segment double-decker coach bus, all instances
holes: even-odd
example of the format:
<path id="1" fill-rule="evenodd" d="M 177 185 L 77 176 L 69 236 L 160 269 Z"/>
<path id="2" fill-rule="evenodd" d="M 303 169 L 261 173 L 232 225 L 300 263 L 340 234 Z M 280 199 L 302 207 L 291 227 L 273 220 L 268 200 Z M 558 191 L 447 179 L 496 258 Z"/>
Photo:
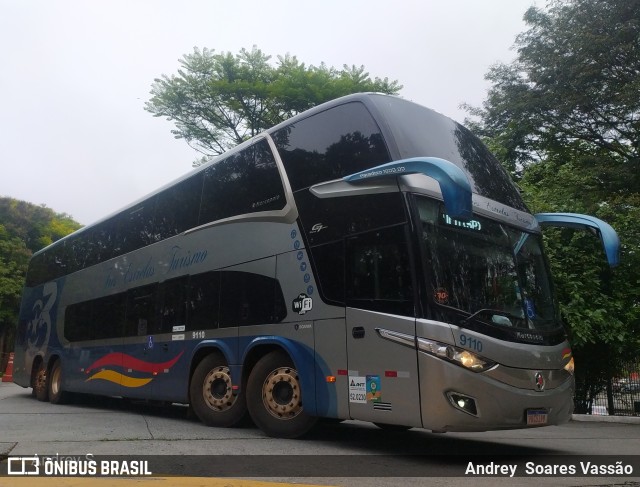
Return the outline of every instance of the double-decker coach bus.
<path id="1" fill-rule="evenodd" d="M 559 315 L 542 246 L 541 225 L 590 228 L 601 237 L 610 265 L 617 263 L 618 243 L 614 229 L 596 218 L 573 214 L 530 214 L 507 173 L 481 142 L 464 127 L 422 106 L 395 97 L 376 94 L 355 94 L 318 106 L 268 130 L 112 216 L 81 229 L 35 254 L 29 264 L 17 335 L 14 382 L 32 389 L 39 400 L 60 403 L 76 392 L 188 404 L 206 425 L 231 427 L 248 415 L 268 436 L 297 437 L 308 431 L 319 417 L 371 421 L 383 427 L 419 427 L 437 431 L 477 431 L 559 424 L 571 418 L 574 386 L 571 350 Z"/>

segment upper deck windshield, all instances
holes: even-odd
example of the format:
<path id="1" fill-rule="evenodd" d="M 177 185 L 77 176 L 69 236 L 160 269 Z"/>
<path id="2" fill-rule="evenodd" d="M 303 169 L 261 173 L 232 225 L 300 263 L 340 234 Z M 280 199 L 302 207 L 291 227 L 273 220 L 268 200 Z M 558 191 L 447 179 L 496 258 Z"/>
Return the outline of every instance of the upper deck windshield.
<path id="1" fill-rule="evenodd" d="M 441 203 L 418 195 L 416 199 L 421 223 L 421 239 L 423 244 L 424 266 L 428 286 L 432 291 L 437 313 L 450 322 L 486 333 L 509 330 L 508 335 L 526 341 L 542 342 L 544 333 L 562 329 L 553 297 L 546 263 L 542 252 L 540 235 L 526 232 L 489 219 L 476 216 L 469 222 L 459 221 L 448 215 Z"/>

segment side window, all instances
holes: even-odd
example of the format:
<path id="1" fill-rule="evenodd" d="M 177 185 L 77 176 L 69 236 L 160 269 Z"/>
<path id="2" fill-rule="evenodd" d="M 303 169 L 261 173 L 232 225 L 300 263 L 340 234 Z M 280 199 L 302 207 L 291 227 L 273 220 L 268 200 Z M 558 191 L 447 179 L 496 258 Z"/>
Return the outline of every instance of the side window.
<path id="1" fill-rule="evenodd" d="M 163 282 L 159 287 L 159 317 L 160 321 L 158 329 L 158 333 L 171 333 L 175 331 L 182 331 L 186 330 L 187 310 L 188 275 Z M 180 330 L 178 327 L 185 327 Z"/>
<path id="2" fill-rule="evenodd" d="M 155 239 L 159 241 L 181 233 L 189 229 L 197 226 L 202 189 L 203 177 L 203 173 L 199 173 L 169 188 L 158 194 L 155 208 L 154 227 Z"/>
<path id="3" fill-rule="evenodd" d="M 67 306 L 64 319 L 64 337 L 71 342 L 78 341 L 92 340 L 94 337 L 94 329 L 91 312 L 91 302 L 83 302 Z"/>
<path id="4" fill-rule="evenodd" d="M 246 272 L 226 271 L 221 273 L 220 327 L 246 326 L 280 322 L 286 315 L 286 307 L 281 289 L 277 280 L 266 276 Z"/>
<path id="5" fill-rule="evenodd" d="M 152 334 L 156 329 L 157 321 L 156 312 L 157 284 L 153 284 L 132 289 L 126 293 L 126 318 L 124 336 L 142 336 Z"/>
<path id="6" fill-rule="evenodd" d="M 118 229 L 118 236 L 120 243 L 122 253 L 130 252 L 151 244 L 155 242 L 154 219 L 155 206 L 156 198 L 151 198 L 132 209 L 121 215 L 119 219 L 120 226 Z"/>
<path id="7" fill-rule="evenodd" d="M 241 151 L 211 166 L 205 172 L 199 224 L 203 224 L 238 215 L 264 211 L 278 210 L 284 207 L 286 202 L 283 185 L 272 153 L 267 142 L 263 139 Z"/>
<path id="8" fill-rule="evenodd" d="M 213 329 L 218 327 L 219 323 L 220 280 L 220 272 L 209 272 L 191 276 L 189 283 L 187 319 L 187 330 L 194 330 Z"/>
<path id="9" fill-rule="evenodd" d="M 404 226 L 397 226 L 389 228 L 370 232 L 347 239 L 347 255 L 346 260 L 347 284 L 346 289 L 347 305 L 354 307 L 395 314 L 414 316 L 412 276 L 410 269 Z"/>
<path id="10" fill-rule="evenodd" d="M 91 233 L 89 246 L 87 267 L 110 259 L 115 256 L 120 254 L 120 248 L 116 238 L 117 218 L 106 221 L 94 227 Z"/>
<path id="11" fill-rule="evenodd" d="M 391 160 L 379 128 L 368 111 L 362 103 L 352 102 L 318 113 L 286 127 L 272 134 L 286 170 L 293 191 L 305 188 L 317 183 L 334 179 L 387 162 Z"/>
<path id="12" fill-rule="evenodd" d="M 122 336 L 125 314 L 125 294 L 121 293 L 71 305 L 66 308 L 64 320 L 64 336 L 71 342 L 78 341 L 108 339 Z"/>
<path id="13" fill-rule="evenodd" d="M 326 301 L 343 305 L 345 296 L 344 253 L 344 240 L 328 244 L 318 246 L 311 248 L 311 253 L 315 266 L 320 288 L 322 295 Z"/>
<path id="14" fill-rule="evenodd" d="M 113 338 L 122 336 L 125 313 L 125 297 L 123 293 L 111 296 L 104 297 L 92 301 L 92 320 L 95 327 L 95 332 L 94 339 L 102 339 Z"/>

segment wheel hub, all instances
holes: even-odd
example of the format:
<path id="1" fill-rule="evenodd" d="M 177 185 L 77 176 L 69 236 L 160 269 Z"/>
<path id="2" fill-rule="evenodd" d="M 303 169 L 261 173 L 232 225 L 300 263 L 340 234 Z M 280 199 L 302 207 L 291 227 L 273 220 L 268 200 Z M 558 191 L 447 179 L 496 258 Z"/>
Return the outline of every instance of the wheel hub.
<path id="1" fill-rule="evenodd" d="M 297 416 L 302 410 L 302 404 L 300 390 L 299 378 L 296 370 L 290 367 L 282 367 L 273 371 L 266 380 L 263 387 L 263 401 L 268 412 L 273 416 L 279 419 L 291 419 Z"/>
<path id="2" fill-rule="evenodd" d="M 206 404 L 212 409 L 218 411 L 224 411 L 230 409 L 234 404 L 236 397 L 233 393 L 230 371 L 227 366 L 220 366 L 211 370 L 207 375 L 203 383 L 203 396 Z"/>

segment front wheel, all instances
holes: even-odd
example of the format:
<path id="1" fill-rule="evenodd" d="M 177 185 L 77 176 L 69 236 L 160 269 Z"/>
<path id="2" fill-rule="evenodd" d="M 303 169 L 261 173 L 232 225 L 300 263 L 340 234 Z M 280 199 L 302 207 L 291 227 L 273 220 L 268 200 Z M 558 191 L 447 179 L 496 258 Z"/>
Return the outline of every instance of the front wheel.
<path id="1" fill-rule="evenodd" d="M 301 436 L 312 428 L 317 419 L 304 411 L 299 375 L 288 355 L 281 351 L 274 351 L 261 358 L 254 367 L 248 379 L 247 388 L 247 403 L 250 414 L 256 425 L 269 436 L 284 438 L 293 438 Z"/>
<path id="2" fill-rule="evenodd" d="M 218 354 L 211 354 L 204 358 L 197 366 L 192 377 L 190 387 L 190 400 L 193 411 L 200 420 L 208 426 L 225 427 L 232 427 L 239 423 L 246 415 L 247 408 L 243 392 L 236 394 L 233 389 L 230 370 L 223 357 Z"/>

